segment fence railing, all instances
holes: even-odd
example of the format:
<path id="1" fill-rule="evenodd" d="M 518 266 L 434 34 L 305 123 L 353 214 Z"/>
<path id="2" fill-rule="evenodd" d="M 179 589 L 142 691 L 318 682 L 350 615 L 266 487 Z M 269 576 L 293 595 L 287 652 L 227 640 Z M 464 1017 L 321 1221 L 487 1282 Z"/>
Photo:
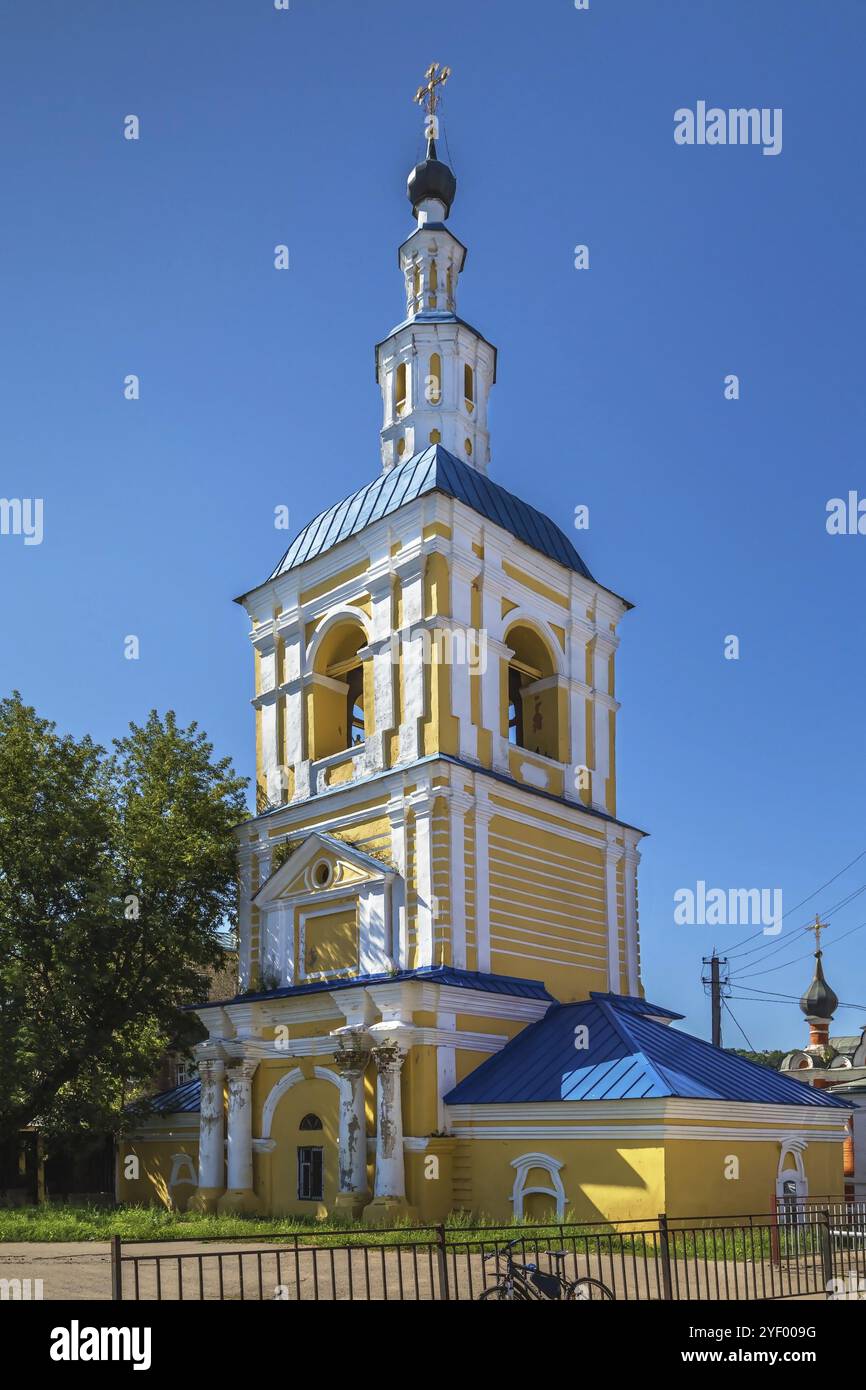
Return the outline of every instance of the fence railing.
<path id="1" fill-rule="evenodd" d="M 734 1300 L 826 1297 L 831 1280 L 866 1276 L 866 1204 L 833 1202 L 822 1209 L 805 1201 L 769 1214 L 730 1217 L 670 1218 L 663 1214 L 656 1221 L 622 1223 L 616 1230 L 580 1223 L 501 1227 L 432 1227 L 292 1233 L 245 1238 L 207 1237 L 189 1241 L 146 1242 L 111 1238 L 112 1297 L 127 1300 L 443 1301 L 476 1299 L 504 1270 L 503 1251 L 513 1241 L 516 1260 L 536 1263 L 543 1272 L 560 1268 L 568 1281 L 587 1276 L 602 1281 L 619 1300 Z M 551 1254 L 563 1251 L 566 1258 L 554 1261 Z"/>

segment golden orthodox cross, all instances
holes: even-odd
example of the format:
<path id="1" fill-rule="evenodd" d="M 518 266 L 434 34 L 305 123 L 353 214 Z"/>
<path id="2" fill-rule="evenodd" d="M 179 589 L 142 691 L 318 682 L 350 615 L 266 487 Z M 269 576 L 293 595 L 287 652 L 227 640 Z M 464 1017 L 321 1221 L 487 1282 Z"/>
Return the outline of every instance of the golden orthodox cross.
<path id="1" fill-rule="evenodd" d="M 419 87 L 414 99 L 415 102 L 424 106 L 429 116 L 435 116 L 436 107 L 441 99 L 441 93 L 437 93 L 437 87 L 444 84 L 451 75 L 451 70 L 448 66 L 440 67 L 440 63 L 433 63 L 424 74 L 427 80 L 426 84 Z"/>
<path id="2" fill-rule="evenodd" d="M 818 914 L 816 914 L 814 923 L 807 927 L 805 930 L 814 932 L 816 943 L 816 951 L 820 951 L 820 933 L 828 929 L 826 924 L 820 922 Z"/>

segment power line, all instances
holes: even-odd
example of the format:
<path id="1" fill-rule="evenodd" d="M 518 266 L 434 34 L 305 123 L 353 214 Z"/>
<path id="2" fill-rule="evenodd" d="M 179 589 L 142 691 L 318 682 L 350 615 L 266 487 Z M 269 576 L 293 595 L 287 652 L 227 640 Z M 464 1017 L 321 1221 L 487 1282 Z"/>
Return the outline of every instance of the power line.
<path id="1" fill-rule="evenodd" d="M 738 983 L 738 988 L 746 990 L 751 994 L 765 997 L 764 1001 L 769 1002 L 777 1000 L 791 1001 L 799 1003 L 799 996 L 766 990 L 762 987 L 749 987 Z M 866 1013 L 866 1004 L 840 1001 L 836 1007 L 862 1010 Z"/>
<path id="2" fill-rule="evenodd" d="M 815 953 L 808 952 L 764 970 L 749 971 L 744 974 L 736 976 L 738 983 L 741 979 L 752 978 L 771 973 L 804 959 L 810 959 Z M 866 920 L 848 931 L 837 937 L 827 945 L 834 946 L 842 940 L 866 927 Z"/>
<path id="3" fill-rule="evenodd" d="M 855 864 L 866 856 L 866 849 L 864 849 L 848 864 L 829 879 L 824 884 L 783 914 L 783 920 L 792 913 L 797 911 L 845 873 Z M 763 927 L 758 932 L 752 933 L 740 942 L 733 945 L 728 951 L 728 958 L 743 945 L 752 940 L 759 935 L 763 935 Z"/>
<path id="4" fill-rule="evenodd" d="M 725 1009 L 730 1016 L 746 1042 L 749 1051 L 757 1051 L 756 1050 L 731 1010 L 726 998 L 722 1001 Z"/>
<path id="5" fill-rule="evenodd" d="M 863 884 L 847 896 L 824 911 L 821 915 L 828 919 L 866 891 L 866 884 Z M 761 951 L 767 951 L 769 955 L 790 943 L 786 940 L 775 944 L 765 942 L 747 951 L 742 951 L 738 953 L 743 958 Z M 811 924 L 803 923 L 802 929 L 808 929 Z M 765 934 L 763 928 L 761 934 Z"/>

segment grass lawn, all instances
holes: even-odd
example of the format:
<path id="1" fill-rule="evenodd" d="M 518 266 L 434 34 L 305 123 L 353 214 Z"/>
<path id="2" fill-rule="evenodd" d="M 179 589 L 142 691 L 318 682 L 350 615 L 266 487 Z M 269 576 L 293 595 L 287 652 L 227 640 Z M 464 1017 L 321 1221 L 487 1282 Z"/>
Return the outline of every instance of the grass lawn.
<path id="1" fill-rule="evenodd" d="M 280 1218 L 231 1216 L 173 1212 L 160 1207 L 129 1206 L 116 1208 L 56 1205 L 49 1205 L 0 1209 L 0 1242 L 103 1241 L 116 1234 L 130 1240 L 191 1239 L 206 1236 L 241 1237 L 326 1234 L 332 1232 L 344 1238 L 351 1237 L 353 1226 L 285 1217 Z M 448 1228 L 457 1230 L 486 1223 L 457 1216 L 446 1222 Z M 414 1228 L 406 1225 L 405 1232 L 408 1240 Z M 365 1228 L 355 1225 L 355 1232 Z"/>
<path id="2" fill-rule="evenodd" d="M 387 1232 L 364 1235 L 364 1226 L 292 1218 L 246 1217 L 173 1212 L 161 1207 L 132 1206 L 112 1208 L 51 1205 L 0 1209 L 0 1242 L 50 1242 L 103 1241 L 116 1234 L 128 1240 L 166 1241 L 210 1237 L 253 1239 L 257 1237 L 300 1237 L 302 1244 L 313 1240 L 317 1246 L 362 1245 L 384 1239 L 387 1244 L 436 1241 L 435 1229 L 400 1225 Z M 657 1258 L 658 1238 L 650 1222 L 617 1232 L 608 1227 L 545 1227 L 529 1220 L 507 1224 L 458 1213 L 445 1222 L 449 1243 L 461 1244 L 463 1236 L 474 1247 L 479 1242 L 500 1243 L 521 1235 L 541 1249 L 566 1247 L 575 1251 L 626 1259 Z M 675 1259 L 755 1261 L 767 1258 L 772 1251 L 767 1217 L 762 1217 L 753 1231 L 735 1217 L 726 1230 L 670 1230 L 670 1255 Z M 809 1226 L 791 1233 L 779 1231 L 782 1258 L 814 1257 L 820 1253 L 820 1234 Z"/>

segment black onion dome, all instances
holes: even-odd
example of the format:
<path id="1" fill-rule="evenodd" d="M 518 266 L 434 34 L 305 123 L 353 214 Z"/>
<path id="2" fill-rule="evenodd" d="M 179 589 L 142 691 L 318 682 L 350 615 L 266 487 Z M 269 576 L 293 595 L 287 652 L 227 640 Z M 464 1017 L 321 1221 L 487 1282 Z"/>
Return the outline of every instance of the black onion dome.
<path id="1" fill-rule="evenodd" d="M 805 1015 L 827 1020 L 832 1018 L 839 1004 L 838 998 L 825 979 L 821 961 L 821 950 L 816 952 L 815 974 L 808 990 L 800 1000 L 800 1007 Z"/>
<path id="2" fill-rule="evenodd" d="M 417 213 L 417 208 L 424 200 L 434 198 L 444 204 L 446 218 L 456 194 L 457 180 L 449 166 L 438 159 L 435 142 L 431 137 L 428 142 L 425 159 L 414 168 L 408 177 L 407 194 L 412 205 L 413 213 Z"/>

